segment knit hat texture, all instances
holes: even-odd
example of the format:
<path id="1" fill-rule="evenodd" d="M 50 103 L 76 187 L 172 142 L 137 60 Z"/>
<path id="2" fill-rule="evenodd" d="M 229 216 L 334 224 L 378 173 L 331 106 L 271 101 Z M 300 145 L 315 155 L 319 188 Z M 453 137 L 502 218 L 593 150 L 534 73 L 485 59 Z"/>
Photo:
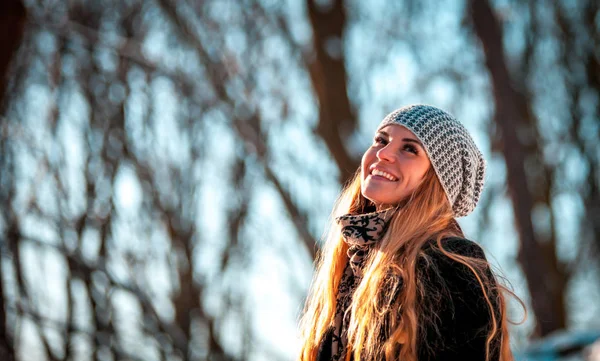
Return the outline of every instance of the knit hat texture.
<path id="1" fill-rule="evenodd" d="M 452 208 L 455 217 L 465 216 L 473 211 L 479 199 L 483 189 L 486 165 L 484 158 L 466 129 L 460 122 L 447 112 L 430 105 L 417 104 L 403 107 L 392 112 L 383 119 L 378 127 L 377 131 L 390 124 L 402 125 L 411 131 L 422 143 L 433 167 L 444 189 Z"/>

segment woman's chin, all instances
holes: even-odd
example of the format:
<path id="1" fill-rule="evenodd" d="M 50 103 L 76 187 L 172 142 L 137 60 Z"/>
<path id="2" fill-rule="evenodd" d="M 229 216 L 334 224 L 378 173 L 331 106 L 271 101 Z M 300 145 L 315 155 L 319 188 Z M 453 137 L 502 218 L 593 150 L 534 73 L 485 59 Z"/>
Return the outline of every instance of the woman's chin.
<path id="1" fill-rule="evenodd" d="M 383 197 L 380 195 L 364 192 L 363 195 L 366 198 L 376 205 L 377 209 L 380 209 L 383 205 L 387 204 L 391 204 L 394 202 L 390 202 L 390 200 L 385 197 Z"/>
<path id="2" fill-rule="evenodd" d="M 389 206 L 400 203 L 403 197 L 391 198 L 389 196 L 389 192 L 383 192 L 379 191 L 377 192 L 372 189 L 366 188 L 362 193 L 363 196 L 372 202 L 376 205 L 377 209 L 383 209 Z"/>

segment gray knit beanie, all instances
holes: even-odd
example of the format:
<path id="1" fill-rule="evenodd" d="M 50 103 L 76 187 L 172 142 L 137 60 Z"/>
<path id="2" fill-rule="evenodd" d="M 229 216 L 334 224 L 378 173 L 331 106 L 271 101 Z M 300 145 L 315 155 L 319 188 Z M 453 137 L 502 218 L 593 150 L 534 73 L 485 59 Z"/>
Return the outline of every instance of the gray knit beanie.
<path id="1" fill-rule="evenodd" d="M 385 126 L 391 124 L 402 125 L 411 131 L 422 143 L 433 167 L 444 189 L 456 217 L 466 216 L 474 209 L 480 197 L 484 183 L 486 163 L 481 153 L 466 129 L 462 124 L 451 115 L 441 109 L 428 105 L 417 104 L 403 107 L 396 110 L 386 116 L 377 128 L 378 131 Z"/>

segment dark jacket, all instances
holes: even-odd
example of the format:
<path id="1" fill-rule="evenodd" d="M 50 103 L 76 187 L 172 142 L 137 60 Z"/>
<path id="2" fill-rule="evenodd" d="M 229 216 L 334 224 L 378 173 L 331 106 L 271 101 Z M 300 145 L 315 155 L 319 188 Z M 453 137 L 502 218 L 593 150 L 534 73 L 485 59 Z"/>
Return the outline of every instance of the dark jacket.
<path id="1" fill-rule="evenodd" d="M 450 360 L 481 361 L 485 360 L 487 334 L 492 321 L 488 306 L 476 277 L 467 267 L 441 253 L 436 242 L 430 241 L 423 246 L 425 256 L 418 259 L 416 271 L 419 287 L 423 287 L 425 296 L 418 299 L 419 304 L 424 305 L 423 309 L 437 309 L 437 315 L 427 314 L 419 314 L 418 360 Z M 453 253 L 482 259 L 486 259 L 483 251 L 478 244 L 463 238 L 447 238 L 442 241 L 445 249 Z M 331 334 L 324 335 L 317 361 L 329 361 L 331 338 Z M 491 346 L 490 361 L 499 360 L 500 337 L 498 334 Z M 442 290 L 443 297 L 436 298 L 428 296 Z M 500 321 L 500 312 L 493 301 L 497 320 Z M 489 268 L 486 275 L 496 284 Z M 494 296 L 497 290 L 487 290 L 490 296 Z"/>

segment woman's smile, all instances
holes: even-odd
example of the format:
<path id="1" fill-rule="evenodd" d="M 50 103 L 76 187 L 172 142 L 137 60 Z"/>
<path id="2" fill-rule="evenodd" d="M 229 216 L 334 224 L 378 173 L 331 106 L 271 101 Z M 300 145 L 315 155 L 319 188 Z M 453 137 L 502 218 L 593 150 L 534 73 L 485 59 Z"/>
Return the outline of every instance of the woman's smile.
<path id="1" fill-rule="evenodd" d="M 388 172 L 375 168 L 371 170 L 370 177 L 374 179 L 379 179 L 384 178 L 382 179 L 390 181 L 394 182 L 398 181 L 398 178 Z"/>

